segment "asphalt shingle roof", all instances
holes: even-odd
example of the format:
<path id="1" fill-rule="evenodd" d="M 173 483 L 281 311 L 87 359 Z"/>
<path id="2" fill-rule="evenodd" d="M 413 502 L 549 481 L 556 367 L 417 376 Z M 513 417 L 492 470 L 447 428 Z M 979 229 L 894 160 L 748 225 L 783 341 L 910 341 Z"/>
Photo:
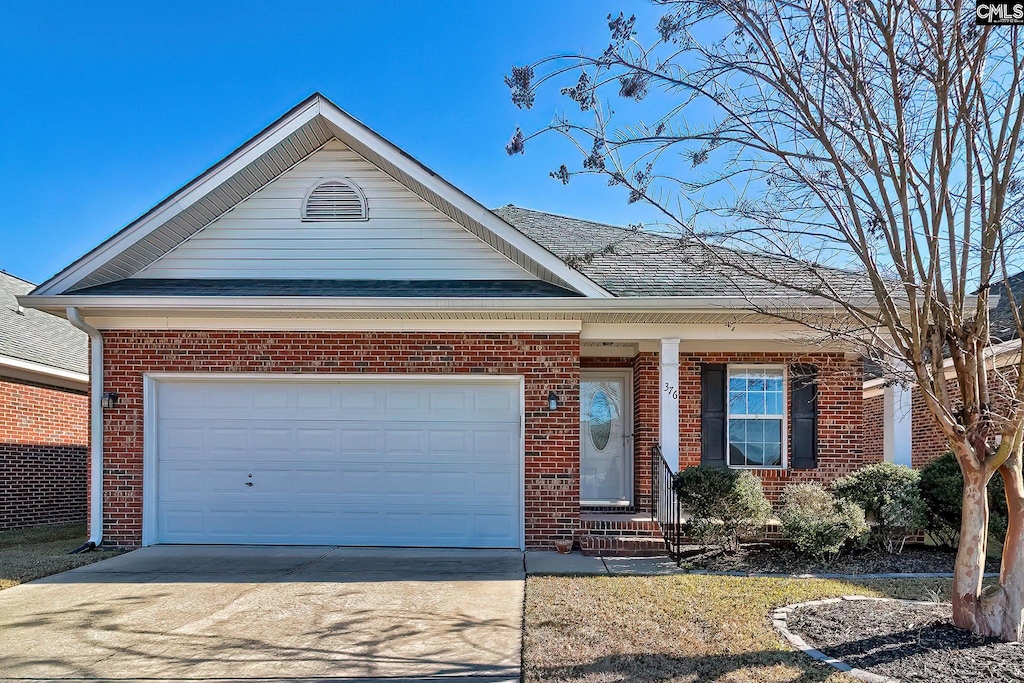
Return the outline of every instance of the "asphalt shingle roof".
<path id="1" fill-rule="evenodd" d="M 507 205 L 493 212 L 524 234 L 576 268 L 616 296 L 741 296 L 796 295 L 821 287 L 821 277 L 815 273 L 826 273 L 831 286 L 855 296 L 858 291 L 870 294 L 862 277 L 850 272 L 818 267 L 816 271 L 808 264 L 716 247 L 714 254 L 704 245 L 688 243 L 677 238 Z M 793 285 L 789 287 L 748 274 L 750 270 L 772 273 L 772 278 Z M 578 260 L 587 253 L 593 256 L 587 263 Z M 728 267 L 729 262 L 742 265 L 742 269 Z"/>
<path id="2" fill-rule="evenodd" d="M 26 294 L 35 289 L 33 284 L 0 270 L 0 355 L 81 373 L 88 373 L 88 336 L 64 319 L 33 309 L 24 309 L 20 312 L 15 296 Z"/>
<path id="3" fill-rule="evenodd" d="M 148 279 L 136 278 L 122 280 L 74 291 L 75 295 L 187 296 L 325 296 L 348 297 L 481 297 L 489 298 L 524 297 L 553 297 L 578 296 L 578 294 L 546 282 L 525 280 L 462 280 L 440 281 L 378 280 L 237 279 Z"/>
<path id="4" fill-rule="evenodd" d="M 1006 292 L 1006 281 L 992 282 L 989 302 L 998 297 L 994 307 L 989 310 L 990 326 L 990 334 L 993 342 L 997 343 L 1010 341 L 1018 337 L 1018 331 L 1011 305 L 1011 299 Z M 1020 272 L 1007 278 L 1010 290 L 1019 307 L 1024 305 L 1024 272 Z"/>

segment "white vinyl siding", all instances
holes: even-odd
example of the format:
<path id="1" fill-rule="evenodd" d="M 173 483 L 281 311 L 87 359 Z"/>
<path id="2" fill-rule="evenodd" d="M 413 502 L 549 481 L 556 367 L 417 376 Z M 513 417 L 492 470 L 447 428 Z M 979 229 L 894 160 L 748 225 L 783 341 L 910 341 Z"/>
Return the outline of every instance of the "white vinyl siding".
<path id="1" fill-rule="evenodd" d="M 325 279 L 446 280 L 538 279 L 454 222 L 399 183 L 335 139 L 134 276 L 138 278 L 268 278 Z M 356 184 L 365 196 L 369 221 L 303 221 L 301 204 L 311 187 L 321 178 L 344 177 Z"/>
<path id="2" fill-rule="evenodd" d="M 521 384 L 515 380 L 487 380 L 422 377 L 356 380 L 293 379 L 189 380 L 157 380 L 154 404 L 147 405 L 147 420 L 155 421 L 155 449 L 146 486 L 148 500 L 155 500 L 155 533 L 147 543 L 288 544 L 519 548 L 522 534 L 522 495 Z"/>

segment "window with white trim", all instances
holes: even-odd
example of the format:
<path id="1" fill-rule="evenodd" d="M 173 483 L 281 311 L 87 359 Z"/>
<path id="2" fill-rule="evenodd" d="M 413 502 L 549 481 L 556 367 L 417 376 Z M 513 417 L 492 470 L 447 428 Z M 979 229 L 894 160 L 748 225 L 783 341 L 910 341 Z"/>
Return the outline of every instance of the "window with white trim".
<path id="1" fill-rule="evenodd" d="M 348 221 L 367 220 L 367 205 L 365 197 L 359 188 L 349 180 L 344 178 L 328 178 L 319 180 L 315 186 L 307 193 L 302 206 L 302 219 L 308 221 Z"/>
<path id="2" fill-rule="evenodd" d="M 785 368 L 776 366 L 729 366 L 727 389 L 728 429 L 727 464 L 732 467 L 763 468 L 782 468 L 784 464 L 785 440 Z"/>

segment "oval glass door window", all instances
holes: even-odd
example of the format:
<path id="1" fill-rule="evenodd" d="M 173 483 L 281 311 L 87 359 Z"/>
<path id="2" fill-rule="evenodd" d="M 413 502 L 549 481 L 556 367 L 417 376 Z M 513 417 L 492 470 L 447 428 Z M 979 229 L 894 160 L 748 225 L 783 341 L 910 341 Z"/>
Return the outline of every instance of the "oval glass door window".
<path id="1" fill-rule="evenodd" d="M 611 434 L 612 410 L 606 393 L 602 390 L 597 390 L 592 398 L 589 409 L 589 430 L 593 444 L 597 450 L 604 450 L 608 444 Z"/>

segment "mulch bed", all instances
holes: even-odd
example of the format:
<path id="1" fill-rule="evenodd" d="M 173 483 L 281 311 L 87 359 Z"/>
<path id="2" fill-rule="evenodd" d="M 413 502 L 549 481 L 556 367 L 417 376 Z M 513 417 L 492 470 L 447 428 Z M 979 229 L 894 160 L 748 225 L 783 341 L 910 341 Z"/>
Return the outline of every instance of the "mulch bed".
<path id="1" fill-rule="evenodd" d="M 707 550 L 697 546 L 687 548 L 680 566 L 693 570 L 722 571 L 748 573 L 815 574 L 878 574 L 901 573 L 952 573 L 956 552 L 929 546 L 906 546 L 901 554 L 890 554 L 871 548 L 845 554 L 830 562 L 818 561 L 798 555 L 786 545 L 774 543 L 752 543 L 743 545 L 738 552 L 727 554 L 718 549 Z M 986 571 L 995 573 L 999 572 L 999 559 L 989 558 Z"/>
<path id="2" fill-rule="evenodd" d="M 798 607 L 788 615 L 787 628 L 817 649 L 854 667 L 903 681 L 920 681 L 926 683 L 948 683 L 956 681 L 1024 681 L 1024 644 L 1001 642 L 976 636 L 952 625 L 951 608 L 948 604 L 916 604 L 897 601 L 860 600 L 843 601 Z"/>

